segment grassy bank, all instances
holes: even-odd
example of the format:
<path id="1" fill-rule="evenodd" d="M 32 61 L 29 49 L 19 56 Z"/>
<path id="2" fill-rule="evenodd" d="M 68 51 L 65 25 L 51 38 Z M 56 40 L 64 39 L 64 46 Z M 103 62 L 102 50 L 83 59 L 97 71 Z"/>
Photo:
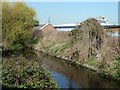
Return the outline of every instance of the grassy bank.
<path id="1" fill-rule="evenodd" d="M 35 49 L 39 51 L 41 51 L 50 55 L 63 59 L 68 61 L 72 64 L 79 65 L 89 69 L 93 71 L 96 71 L 98 74 L 108 78 L 108 79 L 119 80 L 120 80 L 120 69 L 119 71 L 120 65 L 120 58 L 119 56 L 115 56 L 110 60 L 112 61 L 104 61 L 94 56 L 90 56 L 90 57 L 85 59 L 84 61 L 84 59 L 80 59 L 81 56 L 79 52 L 80 52 L 78 47 L 76 44 L 76 47 L 74 43 L 74 46 L 72 42 L 72 44 L 67 41 L 65 42 L 54 42 L 49 40 L 49 42 L 48 46 L 47 44 L 43 45 L 41 44 L 43 43 L 37 43 L 39 44 L 35 46 Z M 46 40 L 42 41 L 45 43 L 48 42 L 48 40 L 44 41 Z M 42 46 L 44 47 L 40 49 L 39 47 L 43 47 Z"/>
<path id="2" fill-rule="evenodd" d="M 42 67 L 43 66 L 37 63 L 39 62 L 35 61 L 35 59 L 36 55 L 31 55 L 34 53 L 25 54 L 25 52 L 22 56 L 22 54 L 15 55 L 17 54 L 13 54 L 7 57 L 4 56 L 3 59 L 3 63 L 2 80 L 3 88 L 54 88 L 58 89 L 58 86 L 56 82 L 54 81 L 50 72 Z M 30 57 L 32 56 L 32 58 Z"/>
<path id="3" fill-rule="evenodd" d="M 71 63 L 75 63 L 79 65 L 81 65 L 90 69 L 96 71 L 105 75 L 110 76 L 115 80 L 120 80 L 120 51 L 119 47 L 118 38 L 116 37 L 111 37 L 106 34 L 104 30 L 100 25 L 95 19 L 91 18 L 92 19 L 87 19 L 87 20 L 81 23 L 76 28 L 69 32 L 66 32 L 66 34 L 57 33 L 58 35 L 54 34 L 56 33 L 56 31 L 46 32 L 43 31 L 44 35 L 43 40 L 41 37 L 41 42 L 34 46 L 35 49 L 49 54 L 53 56 L 59 57 L 70 61 Z M 57 38 L 57 40 L 55 39 L 54 41 L 54 38 Z M 61 37 L 58 36 L 62 35 L 61 36 Z M 63 39 L 58 39 L 61 38 Z M 69 34 L 69 38 L 68 36 Z"/>
<path id="4" fill-rule="evenodd" d="M 105 72 L 101 70 L 102 71 L 98 71 L 98 69 L 96 68 L 91 67 L 91 64 L 93 60 L 94 62 L 95 58 L 91 58 L 87 60 L 90 64 L 81 64 L 80 62 L 71 60 L 67 58 L 57 56 L 50 54 L 46 52 L 42 52 L 45 56 L 46 57 L 48 58 L 49 56 L 52 57 L 57 58 L 61 60 L 66 62 L 67 63 L 68 63 L 73 66 L 80 68 L 81 68 L 81 67 L 89 70 L 95 72 L 98 76 L 99 77 L 103 77 L 101 78 L 107 79 L 114 82 L 115 81 L 119 83 L 120 83 L 119 73 L 119 69 L 117 67 L 119 66 L 116 66 L 116 68 L 114 68 L 116 72 L 116 74 L 112 75 L 109 73 Z M 38 50 L 37 49 L 37 51 L 38 51 Z"/>
<path id="5" fill-rule="evenodd" d="M 0 86 L 0 88 L 2 84 L 1 83 L 2 83 L 1 79 L 2 71 L 2 48 L 0 43 Z"/>

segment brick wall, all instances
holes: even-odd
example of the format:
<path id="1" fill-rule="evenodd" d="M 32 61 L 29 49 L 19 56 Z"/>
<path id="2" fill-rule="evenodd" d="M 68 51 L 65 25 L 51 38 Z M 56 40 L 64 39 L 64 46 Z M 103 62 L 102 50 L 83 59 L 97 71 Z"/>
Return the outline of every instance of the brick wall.
<path id="1" fill-rule="evenodd" d="M 111 30 L 113 32 L 119 31 L 120 29 L 118 28 L 109 28 L 108 30 Z M 104 29 L 106 30 L 108 29 Z"/>
<path id="2" fill-rule="evenodd" d="M 42 29 L 42 31 L 52 30 L 56 30 L 52 25 L 48 24 L 47 26 Z"/>
<path id="3" fill-rule="evenodd" d="M 49 24 L 41 30 L 33 30 L 32 35 L 31 33 L 32 37 L 37 38 L 43 38 L 43 31 L 45 31 L 49 30 L 47 31 L 52 30 L 57 30 L 51 25 Z"/>

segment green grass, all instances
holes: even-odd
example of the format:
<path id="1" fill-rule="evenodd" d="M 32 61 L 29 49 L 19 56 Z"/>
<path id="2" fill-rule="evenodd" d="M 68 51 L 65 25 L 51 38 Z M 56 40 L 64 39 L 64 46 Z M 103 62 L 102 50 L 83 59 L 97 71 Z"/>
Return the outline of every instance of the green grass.
<path id="1" fill-rule="evenodd" d="M 39 38 L 36 38 L 31 40 L 31 44 L 37 44 L 39 42 Z"/>
<path id="2" fill-rule="evenodd" d="M 60 52 L 61 54 L 68 48 L 72 47 L 73 45 L 73 43 L 67 42 L 61 41 L 63 42 L 51 42 L 51 44 L 43 48 L 46 49 L 44 50 L 51 52 L 51 53 L 55 53 Z M 55 45 L 61 45 L 59 46 L 55 47 L 57 46 Z"/>
<path id="3" fill-rule="evenodd" d="M 48 50 L 56 44 L 58 42 L 53 42 L 48 46 L 43 48 L 46 50 Z"/>
<path id="4" fill-rule="evenodd" d="M 68 43 L 64 44 L 60 50 L 61 53 L 63 53 L 66 49 L 70 47 L 70 43 L 66 42 Z"/>
<path id="5" fill-rule="evenodd" d="M 90 63 L 91 66 L 95 65 L 95 63 Z"/>
<path id="6" fill-rule="evenodd" d="M 52 43 L 48 46 L 44 47 L 45 50 L 47 50 L 52 53 L 57 53 L 59 50 L 61 54 L 62 53 L 66 50 L 66 49 L 70 47 L 71 44 L 68 42 L 65 43 L 64 41 L 60 42 L 50 42 Z M 58 44 L 64 44 L 57 47 L 54 46 Z"/>
<path id="7" fill-rule="evenodd" d="M 51 42 L 51 40 L 46 40 L 47 42 Z"/>
<path id="8" fill-rule="evenodd" d="M 114 57 L 114 60 L 120 61 L 120 57 L 119 56 L 115 56 L 117 57 Z"/>
<path id="9" fill-rule="evenodd" d="M 55 51 L 56 54 L 59 50 L 59 48 L 56 48 Z"/>
<path id="10" fill-rule="evenodd" d="M 86 63 L 93 66 L 94 65 L 95 65 L 94 61 L 98 60 L 94 57 L 91 57 L 85 61 Z"/>
<path id="11" fill-rule="evenodd" d="M 79 59 L 79 57 L 78 56 L 74 56 L 73 59 Z"/>
<path id="12" fill-rule="evenodd" d="M 94 57 L 90 57 L 89 60 L 88 58 L 86 62 L 89 62 L 87 63 L 95 61 L 97 59 Z"/>

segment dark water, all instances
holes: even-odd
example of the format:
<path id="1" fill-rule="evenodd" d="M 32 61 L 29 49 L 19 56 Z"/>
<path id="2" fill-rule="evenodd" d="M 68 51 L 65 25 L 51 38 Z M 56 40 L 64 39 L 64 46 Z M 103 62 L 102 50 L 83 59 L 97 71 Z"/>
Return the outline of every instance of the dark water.
<path id="1" fill-rule="evenodd" d="M 48 68 L 49 72 L 50 70 L 52 74 L 54 79 L 58 84 L 61 88 L 120 88 L 120 82 L 109 80 L 104 78 L 97 75 L 96 72 L 91 71 L 82 67 L 74 66 L 73 66 L 69 63 L 63 60 L 56 58 L 53 57 L 48 55 L 43 54 L 37 51 L 36 53 L 38 57 L 37 56 L 37 61 L 41 64 L 47 68 Z"/>

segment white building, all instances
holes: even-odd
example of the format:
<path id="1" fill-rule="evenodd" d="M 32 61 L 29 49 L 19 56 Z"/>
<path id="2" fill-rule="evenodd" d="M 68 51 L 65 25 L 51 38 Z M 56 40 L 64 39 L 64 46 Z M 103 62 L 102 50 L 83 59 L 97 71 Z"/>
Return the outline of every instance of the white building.
<path id="1" fill-rule="evenodd" d="M 66 24 L 54 25 L 52 26 L 58 30 L 65 31 L 69 31 L 73 30 L 76 26 L 80 24 L 81 23 L 77 24 L 73 23 L 74 24 Z M 104 17 L 100 17 L 102 16 L 94 18 L 98 20 L 98 21 L 101 25 L 102 26 L 105 28 L 115 28 L 119 26 L 117 25 L 109 24 L 108 21 L 108 19 Z"/>

